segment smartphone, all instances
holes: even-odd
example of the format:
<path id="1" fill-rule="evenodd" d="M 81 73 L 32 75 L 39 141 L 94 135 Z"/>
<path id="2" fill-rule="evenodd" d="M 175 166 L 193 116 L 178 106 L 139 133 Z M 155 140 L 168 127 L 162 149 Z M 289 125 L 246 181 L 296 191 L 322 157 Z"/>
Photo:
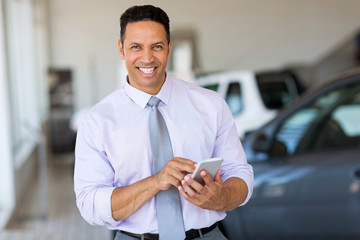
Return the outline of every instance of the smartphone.
<path id="1" fill-rule="evenodd" d="M 203 169 L 207 171 L 210 176 L 211 176 L 213 180 L 222 163 L 223 159 L 224 158 L 209 158 L 211 159 L 206 159 L 199 162 L 192 175 L 192 178 L 203 185 L 205 184 L 203 179 L 200 174 L 200 173 Z"/>

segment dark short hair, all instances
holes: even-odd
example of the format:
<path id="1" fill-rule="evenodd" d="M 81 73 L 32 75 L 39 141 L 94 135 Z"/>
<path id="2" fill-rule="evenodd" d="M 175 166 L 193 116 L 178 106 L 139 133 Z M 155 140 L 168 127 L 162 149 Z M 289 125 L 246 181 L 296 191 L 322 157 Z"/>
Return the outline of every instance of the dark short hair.
<path id="1" fill-rule="evenodd" d="M 121 15 L 120 20 L 120 41 L 123 43 L 124 38 L 127 24 L 142 21 L 148 21 L 146 20 L 158 22 L 163 25 L 165 29 L 168 43 L 170 42 L 170 35 L 169 18 L 167 14 L 160 8 L 152 5 L 145 5 L 141 6 L 134 6 L 129 8 Z"/>

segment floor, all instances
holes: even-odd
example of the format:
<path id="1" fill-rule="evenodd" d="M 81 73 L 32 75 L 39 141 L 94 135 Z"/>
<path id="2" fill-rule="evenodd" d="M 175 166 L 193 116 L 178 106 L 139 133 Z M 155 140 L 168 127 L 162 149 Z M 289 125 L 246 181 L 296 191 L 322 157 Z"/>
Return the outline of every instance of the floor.
<path id="1" fill-rule="evenodd" d="M 85 221 L 81 216 L 75 204 L 75 197 L 73 189 L 73 154 L 62 154 L 60 155 L 54 155 L 48 160 L 47 167 L 47 178 L 46 185 L 42 185 L 36 184 L 33 189 L 29 190 L 27 195 L 20 207 L 18 207 L 12 219 L 4 230 L 0 231 L 0 240 L 86 240 L 99 240 L 97 239 L 108 240 L 113 239 L 112 232 L 101 226 L 92 226 Z"/>

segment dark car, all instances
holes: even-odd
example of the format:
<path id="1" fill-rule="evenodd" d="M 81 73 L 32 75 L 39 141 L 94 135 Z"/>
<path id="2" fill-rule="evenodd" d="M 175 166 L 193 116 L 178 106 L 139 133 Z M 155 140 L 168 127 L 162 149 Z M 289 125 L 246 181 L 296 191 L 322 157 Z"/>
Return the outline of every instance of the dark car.
<path id="1" fill-rule="evenodd" d="M 360 239 L 360 69 L 355 69 L 323 83 L 319 86 L 311 89 L 297 101 L 289 107 L 285 109 L 274 119 L 260 129 L 248 135 L 242 143 L 249 161 L 254 168 L 255 181 L 253 194 L 250 200 L 246 205 L 229 212 L 227 217 L 221 223 L 221 228 L 229 239 L 356 239 Z"/>

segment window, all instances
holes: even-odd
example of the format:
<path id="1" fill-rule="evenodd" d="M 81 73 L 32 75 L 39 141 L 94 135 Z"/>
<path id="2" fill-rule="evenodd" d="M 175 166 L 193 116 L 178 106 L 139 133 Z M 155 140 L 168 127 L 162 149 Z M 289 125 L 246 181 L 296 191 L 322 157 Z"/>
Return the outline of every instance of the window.
<path id="1" fill-rule="evenodd" d="M 235 116 L 239 114 L 243 111 L 243 103 L 241 87 L 239 83 L 237 82 L 230 83 L 227 92 L 225 99 L 233 115 Z"/>
<path id="2" fill-rule="evenodd" d="M 37 62 L 35 48 L 32 2 L 28 0 L 26 1 L 7 1 L 5 5 L 7 14 L 6 19 L 7 26 L 8 62 L 9 70 L 8 74 L 10 86 L 10 90 L 12 134 L 12 144 L 15 162 L 19 165 L 24 156 L 33 148 L 37 131 L 40 129 L 39 102 L 38 76 L 36 72 Z"/>
<path id="3" fill-rule="evenodd" d="M 339 125 L 344 132 L 345 135 L 349 137 L 353 137 L 360 136 L 360 101 L 357 102 L 352 104 L 345 105 L 338 108 L 332 115 L 332 119 L 339 124 Z"/>
<path id="4" fill-rule="evenodd" d="M 290 93 L 285 82 L 267 82 L 263 83 L 258 84 L 261 96 L 265 106 L 269 109 L 276 109 L 280 108 L 284 106 L 292 100 Z"/>
<path id="5" fill-rule="evenodd" d="M 217 91 L 219 86 L 219 84 L 207 84 L 209 85 L 205 85 L 202 87 L 209 89 L 210 90 Z"/>
<path id="6" fill-rule="evenodd" d="M 262 99 L 265 106 L 269 109 L 278 109 L 286 105 L 292 101 L 294 97 L 298 95 L 298 91 L 296 85 L 296 80 L 288 73 L 283 73 L 265 73 L 257 74 L 256 78 L 260 93 Z"/>
<path id="7" fill-rule="evenodd" d="M 303 144 L 298 146 L 300 147 L 304 145 L 303 149 L 314 149 L 316 150 L 331 149 L 343 147 L 343 148 L 360 147 L 360 124 L 359 126 L 360 118 L 360 88 L 357 88 L 357 90 L 349 92 L 349 96 L 345 96 L 342 103 L 336 106 L 326 117 L 319 127 L 314 132 L 316 135 L 315 141 L 308 141 L 312 145 L 307 144 Z"/>
<path id="8" fill-rule="evenodd" d="M 359 147 L 360 143 L 360 127 L 358 123 L 360 122 L 360 84 L 349 86 L 344 88 L 338 89 L 321 96 L 308 106 L 298 111 L 286 120 L 279 129 L 275 137 L 275 142 L 273 148 L 280 146 L 284 146 L 287 154 L 291 154 L 313 150 L 320 150 L 333 149 L 345 147 Z M 276 149 L 272 149 L 272 152 L 276 152 Z"/>

